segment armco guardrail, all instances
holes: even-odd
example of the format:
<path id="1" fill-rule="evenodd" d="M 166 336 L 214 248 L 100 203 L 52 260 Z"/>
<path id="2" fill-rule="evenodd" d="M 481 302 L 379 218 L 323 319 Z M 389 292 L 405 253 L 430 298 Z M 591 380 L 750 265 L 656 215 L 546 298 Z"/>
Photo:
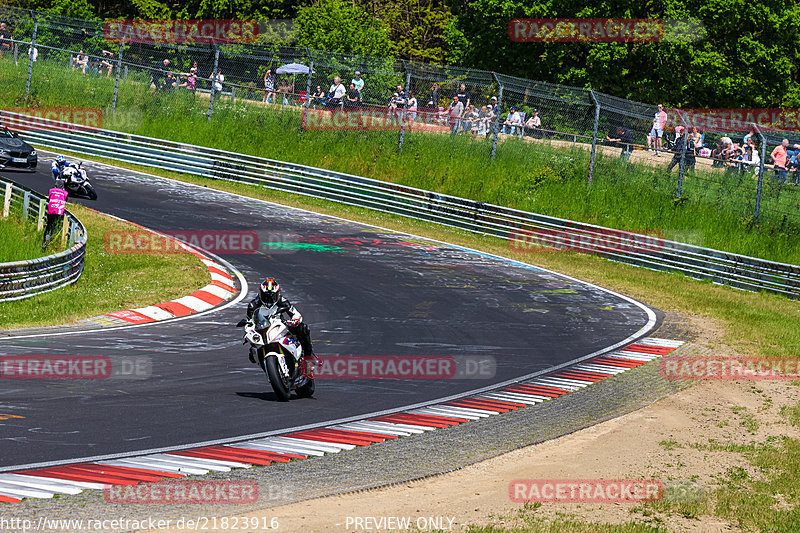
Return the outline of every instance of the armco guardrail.
<path id="1" fill-rule="evenodd" d="M 76 217 L 67 211 L 64 218 L 63 234 L 68 240 L 69 248 L 56 254 L 32 260 L 27 260 L 5 263 L 0 263 L 0 301 L 16 300 L 29 297 L 65 286 L 76 281 L 83 271 L 87 235 L 84 226 Z M 19 210 L 23 219 L 33 218 L 38 221 L 38 230 L 43 229 L 47 199 L 38 193 L 18 184 L 0 178 L 0 195 L 3 199 L 3 216 L 8 216 Z"/>
<path id="2" fill-rule="evenodd" d="M 555 247 L 568 245 L 570 249 L 598 254 L 609 259 L 655 270 L 679 272 L 688 276 L 751 291 L 766 291 L 800 299 L 800 267 L 676 242 L 649 238 L 645 236 L 474 201 L 357 176 L 215 149 L 59 122 L 0 110 L 0 118 L 11 121 L 26 130 L 26 139 L 40 146 L 59 149 L 214 179 L 242 182 L 437 223 L 481 234 L 509 239 L 511 244 L 523 248 L 530 242 Z"/>

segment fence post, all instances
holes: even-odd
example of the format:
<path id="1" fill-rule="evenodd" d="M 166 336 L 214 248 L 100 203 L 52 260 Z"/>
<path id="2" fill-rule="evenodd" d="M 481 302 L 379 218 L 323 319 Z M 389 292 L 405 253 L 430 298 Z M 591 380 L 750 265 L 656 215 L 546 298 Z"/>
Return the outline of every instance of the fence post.
<path id="1" fill-rule="evenodd" d="M 36 56 L 35 45 L 38 28 L 38 20 L 34 12 L 30 10 L 30 14 L 34 21 L 34 25 L 33 32 L 30 45 L 29 56 L 29 61 L 27 77 L 25 96 L 25 101 L 27 102 L 29 94 L 32 75 L 32 71 L 34 59 L 35 54 Z"/>
<path id="2" fill-rule="evenodd" d="M 10 212 L 10 208 L 12 196 L 12 185 L 11 181 L 6 183 L 4 198 L 2 216 L 5 218 L 9 216 Z"/>
<path id="3" fill-rule="evenodd" d="M 404 87 L 405 90 L 403 111 L 401 115 L 401 119 L 399 141 L 399 151 L 402 152 L 404 142 L 405 128 L 406 114 L 408 106 L 408 102 L 411 77 L 411 71 L 408 69 L 406 60 L 402 60 L 403 68 L 406 73 L 406 79 Z"/>
<path id="4" fill-rule="evenodd" d="M 23 196 L 23 206 L 22 215 L 23 221 L 27 222 L 30 202 L 30 192 L 26 190 Z"/>
<path id="5" fill-rule="evenodd" d="M 764 169 L 766 154 L 766 139 L 757 124 L 753 123 L 754 126 L 760 138 L 761 150 L 761 155 L 759 165 L 756 197 L 754 219 L 758 220 L 760 213 L 760 207 L 762 192 Z"/>
<path id="6" fill-rule="evenodd" d="M 308 110 L 310 105 L 311 95 L 312 78 L 313 74 L 313 59 L 308 48 L 306 48 L 306 54 L 308 58 L 309 62 L 309 72 L 307 76 L 307 81 L 306 100 L 304 105 L 303 110 L 300 127 L 300 131 L 304 132 L 307 124 Z"/>
<path id="7" fill-rule="evenodd" d="M 214 65 L 212 73 L 211 84 L 210 99 L 209 108 L 207 116 L 207 120 L 210 121 L 213 111 L 215 91 L 214 86 L 214 76 L 218 73 L 219 57 L 219 48 L 218 44 L 214 43 L 214 48 L 215 52 L 214 57 Z"/>
<path id="8" fill-rule="evenodd" d="M 71 230 L 71 221 L 67 215 L 63 215 L 62 218 L 62 224 L 61 245 L 61 249 L 65 249 L 66 247 L 68 235 Z"/>
<path id="9" fill-rule="evenodd" d="M 232 106 L 235 102 L 235 97 L 236 87 L 234 84 L 231 88 L 231 100 L 230 102 Z"/>
<path id="10" fill-rule="evenodd" d="M 683 134 L 683 144 L 679 168 L 678 186 L 677 187 L 676 198 L 681 198 L 682 194 L 682 185 L 684 176 L 685 168 L 685 160 L 686 152 L 688 148 L 688 126 L 682 114 L 680 114 L 681 120 L 684 129 Z"/>
<path id="11" fill-rule="evenodd" d="M 593 90 L 589 90 L 590 95 L 595 104 L 595 117 L 593 129 L 592 144 L 591 148 L 590 163 L 588 178 L 588 184 L 592 183 L 593 174 L 596 152 L 597 132 L 598 132 L 600 113 L 600 105 L 594 94 Z"/>
<path id="12" fill-rule="evenodd" d="M 118 97 L 118 91 L 121 72 L 123 54 L 124 50 L 124 35 L 121 40 L 118 55 L 118 59 L 116 72 L 114 92 L 112 106 L 112 111 L 116 110 L 117 101 Z"/>
<path id="13" fill-rule="evenodd" d="M 38 208 L 37 217 L 37 232 L 42 231 L 45 225 L 46 211 L 46 199 L 40 199 Z"/>
<path id="14" fill-rule="evenodd" d="M 490 160 L 495 160 L 498 138 L 499 124 L 499 120 L 503 95 L 503 85 L 493 70 L 492 75 L 499 87 L 497 107 L 498 111 L 494 118 L 494 124 L 492 125 L 493 135 L 492 146 L 490 156 Z"/>

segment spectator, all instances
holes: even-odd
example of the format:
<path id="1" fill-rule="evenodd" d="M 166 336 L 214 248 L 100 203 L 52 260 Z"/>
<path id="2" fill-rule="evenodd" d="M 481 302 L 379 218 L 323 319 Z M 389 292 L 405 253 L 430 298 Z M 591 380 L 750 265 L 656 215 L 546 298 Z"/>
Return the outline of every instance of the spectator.
<path id="1" fill-rule="evenodd" d="M 463 104 L 459 101 L 459 97 L 457 96 L 453 96 L 453 100 L 448 109 L 449 124 L 452 136 L 458 133 L 461 118 L 463 114 L 464 108 Z"/>
<path id="2" fill-rule="evenodd" d="M 778 146 L 771 152 L 770 156 L 773 160 L 774 164 L 774 169 L 778 177 L 779 181 L 784 182 L 787 176 L 787 171 L 786 167 L 787 161 L 787 148 L 789 144 L 788 139 L 783 139 L 782 144 Z"/>
<path id="3" fill-rule="evenodd" d="M 675 153 L 672 160 L 668 166 L 667 172 L 671 172 L 674 167 L 680 163 L 682 156 L 684 160 L 684 168 L 694 170 L 696 161 L 695 154 L 694 138 L 689 135 L 684 136 L 684 126 L 676 126 L 675 130 L 676 134 L 676 138 L 674 148 Z M 684 142 L 687 142 L 685 155 L 683 155 Z"/>
<path id="4" fill-rule="evenodd" d="M 537 109 L 534 109 L 531 117 L 529 117 L 525 124 L 525 129 L 523 133 L 528 132 L 532 137 L 536 138 L 540 137 L 541 123 L 541 118 L 539 117 L 539 113 Z"/>
<path id="5" fill-rule="evenodd" d="M 617 146 L 621 147 L 621 151 L 619 160 L 625 162 L 629 161 L 632 150 L 632 143 L 633 141 L 630 129 L 623 127 L 616 127 L 611 130 L 606 137 L 606 141 L 610 143 L 613 146 Z"/>
<path id="6" fill-rule="evenodd" d="M 285 78 L 280 81 L 280 86 L 276 92 L 282 95 L 282 101 L 283 105 L 290 105 L 290 102 L 288 96 L 293 93 L 293 88 Z"/>
<path id="7" fill-rule="evenodd" d="M 198 72 L 198 65 L 196 60 L 194 60 L 193 63 L 192 67 L 190 69 L 190 73 L 194 73 L 196 78 L 196 76 Z"/>
<path id="8" fill-rule="evenodd" d="M 471 98 L 470 94 L 466 89 L 465 83 L 461 83 L 459 91 L 455 95 L 459 97 L 459 101 L 462 102 L 465 108 L 469 108 L 471 102 Z"/>
<path id="9" fill-rule="evenodd" d="M 660 151 L 662 147 L 662 138 L 667 119 L 667 114 L 663 109 L 663 105 L 659 103 L 658 109 L 655 113 L 652 127 L 647 139 L 648 151 L 653 145 L 655 148 L 655 155 L 660 157 Z"/>
<path id="10" fill-rule="evenodd" d="M 188 73 L 181 73 L 185 80 L 178 87 L 186 88 L 188 91 L 195 92 L 196 90 L 196 72 L 190 72 Z"/>
<path id="11" fill-rule="evenodd" d="M 157 63 L 151 71 L 151 88 L 158 89 L 163 86 L 163 81 L 166 75 L 166 71 L 169 69 L 170 61 L 167 59 L 165 59 L 161 62 Z"/>
<path id="12" fill-rule="evenodd" d="M 756 148 L 752 144 L 748 144 L 745 148 L 745 154 L 744 163 L 752 168 L 755 173 L 760 165 L 760 157 Z"/>
<path id="13" fill-rule="evenodd" d="M 475 116 L 473 116 L 474 106 L 469 105 L 465 107 L 464 114 L 462 124 L 462 132 L 471 132 L 473 124 L 473 118 L 478 118 Z"/>
<path id="14" fill-rule="evenodd" d="M 360 98 L 360 94 L 354 82 L 351 82 L 349 90 L 346 96 L 345 107 L 353 108 L 358 107 Z"/>
<path id="15" fill-rule="evenodd" d="M 342 106 L 342 100 L 346 93 L 346 88 L 341 82 L 340 76 L 335 76 L 333 83 L 330 88 L 328 94 L 328 106 Z"/>
<path id="16" fill-rule="evenodd" d="M 402 85 L 399 85 L 395 88 L 397 89 L 395 103 L 395 113 L 396 117 L 395 121 L 398 125 L 400 123 L 406 104 L 407 96 Z"/>
<path id="17" fill-rule="evenodd" d="M 107 72 L 107 77 L 109 77 L 113 69 L 113 64 L 110 62 L 113 61 L 114 56 L 114 52 L 108 51 L 103 49 L 101 52 L 102 55 L 101 68 L 105 68 Z"/>
<path id="18" fill-rule="evenodd" d="M 12 51 L 13 41 L 13 37 L 11 32 L 7 28 L 5 22 L 0 22 L 0 57 L 8 54 Z"/>
<path id="19" fill-rule="evenodd" d="M 209 78 L 212 82 L 212 88 L 215 93 L 221 93 L 223 90 L 223 83 L 225 79 L 223 74 L 221 68 L 218 68 L 217 72 L 209 76 Z"/>
<path id="20" fill-rule="evenodd" d="M 492 96 L 490 100 L 490 105 L 487 116 L 487 124 L 489 128 L 488 131 L 490 133 L 496 133 L 496 125 L 495 125 L 497 118 L 499 115 L 499 111 L 498 100 L 496 96 Z"/>
<path id="21" fill-rule="evenodd" d="M 743 137 L 742 144 L 745 148 L 748 144 L 748 140 L 754 135 L 755 131 L 755 127 L 751 124 L 748 128 L 748 130 L 747 134 Z"/>
<path id="22" fill-rule="evenodd" d="M 361 96 L 364 85 L 364 81 L 361 77 L 361 73 L 359 71 L 355 71 L 352 81 L 359 93 L 359 100 L 361 100 Z"/>
<path id="23" fill-rule="evenodd" d="M 502 129 L 502 133 L 505 134 L 510 132 L 511 135 L 514 135 L 517 127 L 522 127 L 522 120 L 519 114 L 516 110 L 516 108 L 512 106 Z"/>
<path id="24" fill-rule="evenodd" d="M 32 62 L 36 62 L 38 58 L 38 48 L 34 47 L 32 49 L 29 45 L 28 54 L 30 58 L 32 55 Z"/>
<path id="25" fill-rule="evenodd" d="M 478 115 L 477 122 L 476 135 L 481 135 L 486 136 L 488 129 L 488 124 L 489 110 L 486 105 L 482 106 Z"/>
<path id="26" fill-rule="evenodd" d="M 91 65 L 89 69 L 91 76 L 95 76 L 100 74 L 101 66 L 101 59 L 98 57 L 91 57 Z"/>
<path id="27" fill-rule="evenodd" d="M 688 135 L 692 138 L 692 142 L 695 148 L 695 154 L 702 148 L 702 134 L 698 131 L 697 127 L 692 127 L 692 132 Z"/>
<path id="28" fill-rule="evenodd" d="M 418 102 L 412 91 L 408 91 L 407 117 L 408 123 L 412 123 L 416 120 L 418 108 Z"/>
<path id="29" fill-rule="evenodd" d="M 268 68 L 265 74 L 264 79 L 265 94 L 263 102 L 268 103 L 271 101 L 274 103 L 275 97 L 275 76 L 271 68 Z"/>
<path id="30" fill-rule="evenodd" d="M 165 77 L 163 84 L 161 88 L 164 92 L 175 90 L 177 87 L 177 79 L 173 72 L 168 72 Z"/>
<path id="31" fill-rule="evenodd" d="M 732 140 L 728 136 L 720 138 L 717 142 L 717 147 L 713 150 L 711 155 L 714 160 L 711 167 L 721 167 L 725 166 L 725 162 L 729 159 L 732 149 Z"/>
<path id="32" fill-rule="evenodd" d="M 82 48 L 79 53 L 75 59 L 75 69 L 80 71 L 85 75 L 88 65 L 89 59 Z"/>
<path id="33" fill-rule="evenodd" d="M 325 95 L 322 90 L 321 86 L 317 86 L 314 92 L 311 97 L 311 104 L 314 109 L 318 106 L 322 106 L 324 101 Z"/>
<path id="34" fill-rule="evenodd" d="M 433 83 L 428 98 L 427 107 L 430 107 L 436 109 L 439 107 L 439 83 Z"/>

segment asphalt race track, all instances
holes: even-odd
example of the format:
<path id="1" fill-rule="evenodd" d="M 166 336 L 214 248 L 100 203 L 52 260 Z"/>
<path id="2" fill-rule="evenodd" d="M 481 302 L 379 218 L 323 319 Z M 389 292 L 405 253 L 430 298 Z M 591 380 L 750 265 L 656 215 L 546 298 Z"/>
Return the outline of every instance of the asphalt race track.
<path id="1" fill-rule="evenodd" d="M 251 293 L 237 305 L 199 317 L 141 327 L 83 333 L 0 339 L 0 355 L 97 355 L 137 357 L 148 362 L 153 374 L 144 379 L 48 380 L 0 379 L 0 412 L 25 418 L 0 419 L 0 468 L 173 446 L 261 433 L 404 406 L 479 388 L 570 361 L 650 330 L 653 314 L 640 304 L 584 283 L 467 250 L 325 216 L 91 163 L 86 168 L 100 199 L 75 201 L 156 230 L 238 230 L 259 232 L 262 242 L 272 242 L 256 253 L 219 255 L 245 275 Z M 459 356 L 493 361 L 492 371 L 451 379 L 380 380 L 340 379 L 318 380 L 315 398 L 277 402 L 261 370 L 249 362 L 239 329 L 234 328 L 263 276 L 274 276 L 310 325 L 317 354 L 348 356 Z M 40 159 L 38 174 L 3 172 L 4 176 L 46 194 L 52 182 L 48 157 Z"/>

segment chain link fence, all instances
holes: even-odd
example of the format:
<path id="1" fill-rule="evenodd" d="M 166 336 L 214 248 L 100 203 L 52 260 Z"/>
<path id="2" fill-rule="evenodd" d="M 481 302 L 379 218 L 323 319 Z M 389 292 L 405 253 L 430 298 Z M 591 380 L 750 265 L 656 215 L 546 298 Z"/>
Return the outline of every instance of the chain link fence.
<path id="1" fill-rule="evenodd" d="M 6 34 L 0 33 L 0 71 L 26 86 L 17 99 L 19 108 L 58 105 L 37 99 L 43 84 L 63 84 L 80 77 L 87 79 L 79 98 L 85 106 L 103 109 L 103 127 L 125 131 L 144 110 L 159 108 L 165 113 L 198 114 L 212 120 L 216 112 L 257 113 L 270 122 L 307 131 L 343 128 L 395 132 L 400 151 L 407 142 L 422 144 L 433 134 L 464 137 L 467 149 L 486 150 L 487 158 L 513 157 L 523 149 L 527 157 L 564 158 L 575 168 L 586 171 L 587 181 L 622 188 L 633 171 L 680 202 L 687 198 L 732 206 L 744 216 L 776 224 L 800 224 L 799 132 L 786 133 L 751 123 L 750 135 L 721 128 L 692 129 L 695 122 L 690 114 L 672 112 L 668 121 L 653 132 L 659 107 L 589 90 L 530 80 L 487 71 L 281 46 L 267 42 L 228 44 L 125 43 L 106 40 L 103 22 L 74 19 L 0 5 L 0 22 L 6 23 Z M 769 155 L 788 138 L 786 162 L 782 166 Z M 756 154 L 743 162 L 748 143 Z"/>

